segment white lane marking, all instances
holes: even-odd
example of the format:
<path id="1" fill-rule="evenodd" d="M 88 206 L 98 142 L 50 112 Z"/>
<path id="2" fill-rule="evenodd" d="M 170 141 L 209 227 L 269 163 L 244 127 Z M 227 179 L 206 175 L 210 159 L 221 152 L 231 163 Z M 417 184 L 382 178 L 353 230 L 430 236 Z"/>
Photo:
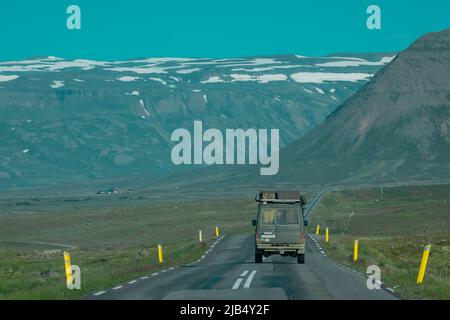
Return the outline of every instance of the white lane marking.
<path id="1" fill-rule="evenodd" d="M 176 267 L 172 267 L 167 270 L 165 269 L 160 272 L 163 273 L 169 270 L 174 270 L 172 269 L 177 268 L 180 266 L 174 266 Z M 97 295 L 101 295 L 107 292 L 105 291 L 101 291 L 96 293 L 93 295 L 99 296 Z M 113 290 L 117 290 L 123 288 L 123 286 L 121 285 L 118 286 L 113 288 Z M 137 280 L 131 280 L 133 281 L 129 281 L 128 284 L 133 284 L 137 282 Z M 149 278 L 148 276 L 144 276 L 140 278 L 140 279 L 144 280 Z M 160 273 L 157 272 L 155 273 L 154 273 L 150 276 L 156 276 Z"/>
<path id="2" fill-rule="evenodd" d="M 226 236 L 224 235 L 223 235 L 214 242 L 207 251 L 205 251 L 204 255 L 200 258 L 197 260 L 187 264 L 185 265 L 187 266 L 200 262 L 201 260 L 205 258 L 208 253 L 212 252 L 214 247 L 218 245 L 218 242 L 224 238 Z M 168 269 L 171 270 L 173 269 Z M 163 272 L 165 271 L 160 271 Z"/>
<path id="3" fill-rule="evenodd" d="M 238 289 L 243 280 L 243 278 L 238 278 L 234 284 L 232 288 L 233 289 L 235 290 Z"/>
<path id="4" fill-rule="evenodd" d="M 253 279 L 253 278 L 255 275 L 257 271 L 255 270 L 253 270 L 248 277 L 244 285 L 244 288 L 249 288 Z"/>
<path id="5" fill-rule="evenodd" d="M 245 277 L 249 271 L 247 270 L 246 270 L 239 276 L 241 277 Z"/>
<path id="6" fill-rule="evenodd" d="M 95 296 L 99 296 L 107 292 L 105 291 L 100 291 L 96 293 L 94 293 Z"/>

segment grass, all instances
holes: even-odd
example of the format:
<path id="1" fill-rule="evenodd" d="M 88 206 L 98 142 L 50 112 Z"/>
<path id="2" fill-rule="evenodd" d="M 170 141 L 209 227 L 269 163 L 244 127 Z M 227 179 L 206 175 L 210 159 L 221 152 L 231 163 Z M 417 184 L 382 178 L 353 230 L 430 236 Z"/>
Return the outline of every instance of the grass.
<path id="1" fill-rule="evenodd" d="M 413 299 L 450 299 L 450 186 L 421 186 L 419 187 L 400 187 L 332 192 L 327 194 L 312 216 L 311 225 L 321 224 L 322 231 L 326 225 L 330 230 L 330 242 L 323 245 L 329 256 L 336 261 L 363 272 L 371 265 L 378 265 L 381 269 L 382 280 L 386 286 L 393 288 L 404 298 Z M 425 244 L 431 244 L 432 247 L 424 282 L 421 286 L 416 284 L 417 275 L 423 250 Z M 359 260 L 355 264 L 352 259 L 353 243 L 356 238 L 359 242 Z"/>
<path id="2" fill-rule="evenodd" d="M 167 202 L 160 200 L 137 198 L 133 199 L 114 197 L 98 197 L 88 201 L 56 198 L 50 199 L 11 201 L 4 200 L 0 202 L 0 299 L 76 299 L 98 290 L 109 288 L 118 284 L 169 266 L 179 265 L 196 260 L 202 255 L 215 236 L 215 227 L 219 226 L 221 234 L 250 232 L 252 219 L 255 213 L 256 205 L 252 199 L 233 200 L 215 199 L 204 201 L 189 199 Z M 64 250 L 71 252 L 72 263 L 81 267 L 82 290 L 70 290 L 66 289 L 63 254 Z M 163 265 L 158 263 L 156 248 L 158 243 L 163 244 L 165 260 Z M 204 243 L 198 243 L 198 230 L 202 230 Z"/>
<path id="3" fill-rule="evenodd" d="M 201 256 L 208 246 L 205 242 L 201 244 L 193 240 L 167 244 L 164 248 L 165 261 L 162 265 L 158 263 L 156 249 L 147 247 L 123 249 L 75 249 L 70 251 L 73 264 L 80 266 L 81 270 L 81 290 L 68 290 L 65 285 L 65 276 L 63 254 L 61 250 L 57 249 L 41 251 L 22 247 L 22 252 L 4 250 L 0 250 L 0 299 L 71 299 L 80 298 L 94 291 L 112 287 L 123 282 L 136 278 L 167 267 L 186 263 L 194 260 Z"/>

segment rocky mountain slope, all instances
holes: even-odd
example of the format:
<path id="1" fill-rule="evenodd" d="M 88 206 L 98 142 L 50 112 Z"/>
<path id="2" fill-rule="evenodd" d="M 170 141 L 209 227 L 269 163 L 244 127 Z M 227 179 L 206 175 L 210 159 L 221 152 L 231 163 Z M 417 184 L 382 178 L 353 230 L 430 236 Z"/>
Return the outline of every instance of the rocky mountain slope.
<path id="1" fill-rule="evenodd" d="M 280 178 L 287 177 L 296 172 L 299 177 L 304 176 L 317 181 L 340 181 L 350 183 L 376 181 L 407 181 L 450 180 L 450 30 L 424 35 L 398 56 L 357 93 L 336 110 L 327 120 L 304 137 L 288 147 L 283 155 L 285 167 Z"/>

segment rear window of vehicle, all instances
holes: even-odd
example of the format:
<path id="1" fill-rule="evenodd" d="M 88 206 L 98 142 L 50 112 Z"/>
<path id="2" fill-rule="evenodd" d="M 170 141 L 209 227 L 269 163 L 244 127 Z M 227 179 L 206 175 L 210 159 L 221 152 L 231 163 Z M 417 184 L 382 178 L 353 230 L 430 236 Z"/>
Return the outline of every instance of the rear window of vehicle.
<path id="1" fill-rule="evenodd" d="M 298 209 L 292 208 L 287 208 L 283 209 L 279 209 L 278 211 L 278 215 L 277 224 L 280 225 L 299 224 L 299 213 Z"/>
<path id="2" fill-rule="evenodd" d="M 299 210 L 295 208 L 263 208 L 261 215 L 261 224 L 268 225 L 269 224 L 276 225 L 274 224 L 282 225 L 299 224 Z"/>
<path id="3" fill-rule="evenodd" d="M 278 214 L 278 210 L 275 208 L 264 208 L 262 211 L 261 220 L 261 224 L 276 224 L 276 222 Z"/>

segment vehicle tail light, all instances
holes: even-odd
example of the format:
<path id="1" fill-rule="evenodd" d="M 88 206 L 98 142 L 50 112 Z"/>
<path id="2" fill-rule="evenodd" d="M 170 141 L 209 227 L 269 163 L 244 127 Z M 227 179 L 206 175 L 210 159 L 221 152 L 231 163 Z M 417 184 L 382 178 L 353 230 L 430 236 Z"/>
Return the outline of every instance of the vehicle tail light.
<path id="1" fill-rule="evenodd" d="M 305 240 L 304 231 L 302 231 L 300 237 L 300 241 L 302 244 Z"/>
<path id="2" fill-rule="evenodd" d="M 255 236 L 256 242 L 260 241 L 259 240 L 259 235 L 257 232 Z"/>

